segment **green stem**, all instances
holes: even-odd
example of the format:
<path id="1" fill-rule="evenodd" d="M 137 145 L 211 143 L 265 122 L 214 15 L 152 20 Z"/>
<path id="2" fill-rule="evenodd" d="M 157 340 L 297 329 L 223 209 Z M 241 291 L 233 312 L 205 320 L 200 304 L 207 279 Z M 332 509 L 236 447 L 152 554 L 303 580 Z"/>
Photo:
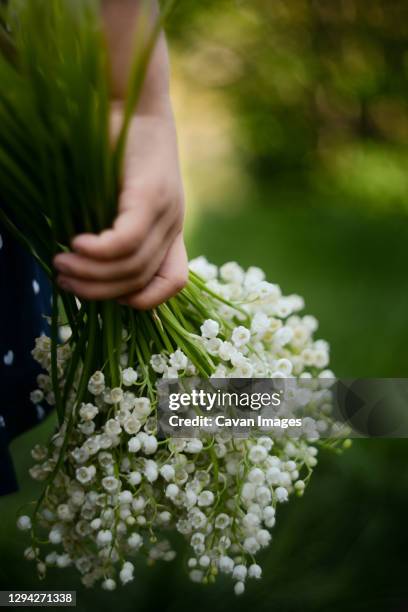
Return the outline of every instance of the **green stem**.
<path id="1" fill-rule="evenodd" d="M 114 308 L 115 304 L 111 301 L 104 302 L 102 307 L 103 325 L 103 331 L 105 342 L 106 357 L 109 364 L 109 368 L 111 379 L 111 386 L 116 388 L 120 383 L 120 374 L 118 358 L 115 354 L 116 350 L 116 335 L 115 312 Z"/>
<path id="2" fill-rule="evenodd" d="M 51 375 L 57 413 L 59 424 L 62 424 L 64 416 L 64 408 L 61 400 L 61 396 L 58 373 L 58 362 L 57 358 L 58 348 L 58 336 L 59 332 L 58 319 L 58 292 L 54 283 L 53 285 L 52 300 L 51 334 Z"/>

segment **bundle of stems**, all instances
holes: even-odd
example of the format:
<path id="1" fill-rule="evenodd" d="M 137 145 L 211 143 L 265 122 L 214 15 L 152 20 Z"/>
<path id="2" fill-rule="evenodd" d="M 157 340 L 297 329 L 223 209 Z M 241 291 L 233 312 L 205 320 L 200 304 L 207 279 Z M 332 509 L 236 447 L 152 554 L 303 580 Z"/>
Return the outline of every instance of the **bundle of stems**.
<path id="1" fill-rule="evenodd" d="M 212 293 L 198 276 L 190 272 L 190 281 L 181 293 L 153 311 L 139 312 L 112 301 L 98 302 L 79 301 L 57 286 L 52 265 L 53 257 L 59 252 L 69 251 L 72 237 L 83 232 L 98 232 L 110 226 L 115 216 L 122 175 L 123 159 L 130 119 L 135 110 L 152 50 L 171 2 L 165 5 L 161 16 L 148 35 L 139 36 L 144 44 L 136 44 L 121 128 L 117 140 L 112 144 L 110 134 L 109 68 L 98 0 L 11 0 L 0 19 L 0 173 L 1 195 L 0 220 L 30 251 L 49 276 L 53 285 L 53 310 L 51 319 L 53 388 L 60 425 L 67 419 L 66 408 L 69 393 L 80 371 L 76 402 L 78 406 L 86 398 L 88 377 L 97 370 L 104 370 L 110 387 L 120 385 L 120 348 L 125 334 L 130 342 L 129 363 L 143 370 L 146 385 L 152 394 L 153 374 L 148 367 L 151 354 L 181 348 L 202 376 L 207 376 L 215 369 L 211 359 L 195 340 L 200 321 L 210 317 L 217 319 L 212 304 L 221 298 Z M 68 374 L 60 381 L 57 359 L 58 329 L 63 317 L 72 329 L 71 342 L 73 353 Z"/>

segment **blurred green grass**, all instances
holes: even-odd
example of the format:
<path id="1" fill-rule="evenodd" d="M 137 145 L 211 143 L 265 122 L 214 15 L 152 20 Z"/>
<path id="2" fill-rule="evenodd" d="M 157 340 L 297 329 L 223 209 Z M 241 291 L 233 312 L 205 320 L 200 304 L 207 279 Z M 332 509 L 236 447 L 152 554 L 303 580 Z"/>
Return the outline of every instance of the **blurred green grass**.
<path id="1" fill-rule="evenodd" d="M 234 216 L 233 207 L 219 207 L 226 212 L 206 213 L 201 218 L 201 226 L 191 241 L 190 256 L 204 253 L 218 264 L 233 259 L 245 266 L 258 265 L 265 270 L 272 281 L 280 284 L 284 293 L 299 293 L 306 299 L 306 311 L 316 315 L 320 322 L 319 335 L 329 340 L 332 346 L 332 366 L 339 377 L 402 377 L 407 375 L 408 328 L 406 322 L 408 291 L 406 243 L 408 238 L 408 218 L 404 215 L 373 216 L 349 205 L 343 208 L 328 200 L 304 204 L 309 195 L 282 192 L 272 195 L 268 207 L 256 202 Z"/>
<path id="2" fill-rule="evenodd" d="M 135 583 L 113 594 L 79 588 L 74 572 L 52 570 L 42 584 L 44 588 L 78 588 L 78 610 L 108 610 L 117 605 L 124 612 L 136 610 L 141 612 L 159 609 L 177 612 L 235 609 L 242 612 L 252 606 L 261 611 L 306 612 L 351 610 L 400 611 L 408 609 L 404 561 L 408 542 L 405 525 L 405 507 L 408 489 L 407 446 L 404 440 L 360 440 L 341 456 L 325 452 L 304 497 L 281 508 L 270 549 L 262 555 L 264 578 L 260 583 L 250 583 L 244 596 L 235 599 L 229 581 L 222 580 L 214 586 L 204 587 L 189 583 L 182 561 L 186 551 L 181 543 L 179 561 L 147 568 L 142 561 L 138 567 Z M 276 192 L 266 207 L 261 200 L 237 209 L 229 202 L 222 202 L 199 215 L 188 239 L 190 257 L 203 254 L 216 263 L 237 259 L 243 266 L 258 265 L 264 268 L 270 281 L 279 283 L 285 293 L 296 292 L 306 297 L 306 310 L 320 319 L 320 335 L 332 344 L 332 368 L 337 375 L 345 377 L 407 377 L 408 328 L 406 324 L 406 306 L 408 302 L 408 280 L 406 272 L 407 217 L 394 214 L 378 217 L 361 212 L 359 206 L 340 207 L 337 202 L 319 201 L 310 194 L 291 192 L 289 186 L 286 191 Z M 26 474 L 30 464 L 29 449 L 39 439 L 45 440 L 52 427 L 52 420 L 14 442 L 13 449 L 22 488 L 19 493 L 0 501 L 1 530 L 0 543 L 0 588 L 38 588 L 34 566 L 21 559 L 26 537 L 15 530 L 15 512 L 20 505 L 32 499 L 37 490 Z"/>

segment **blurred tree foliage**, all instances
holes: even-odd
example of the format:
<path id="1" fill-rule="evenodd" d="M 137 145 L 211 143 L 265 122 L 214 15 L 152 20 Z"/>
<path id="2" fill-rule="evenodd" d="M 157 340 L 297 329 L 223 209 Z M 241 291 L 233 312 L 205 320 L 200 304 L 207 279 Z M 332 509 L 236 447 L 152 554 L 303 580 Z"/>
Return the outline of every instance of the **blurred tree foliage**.
<path id="1" fill-rule="evenodd" d="M 408 155 L 408 2 L 404 0 L 272 0 L 208 0 L 199 2 L 179 1 L 169 26 L 170 39 L 182 53 L 185 75 L 192 87 L 217 88 L 225 95 L 225 100 L 236 120 L 236 144 L 244 165 L 261 190 L 289 180 L 301 186 L 323 186 L 344 196 L 382 206 L 407 207 L 408 181 L 406 170 Z"/>

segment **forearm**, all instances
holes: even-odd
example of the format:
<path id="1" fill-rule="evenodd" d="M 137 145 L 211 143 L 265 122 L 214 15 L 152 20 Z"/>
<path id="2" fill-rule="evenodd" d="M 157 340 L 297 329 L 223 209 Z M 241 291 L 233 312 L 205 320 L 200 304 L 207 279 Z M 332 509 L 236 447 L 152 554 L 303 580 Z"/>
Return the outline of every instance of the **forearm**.
<path id="1" fill-rule="evenodd" d="M 178 161 L 177 138 L 169 97 L 169 64 L 165 38 L 161 33 L 148 68 L 141 97 L 128 131 L 120 193 L 118 199 L 118 213 L 111 227 L 97 235 L 87 234 L 75 238 L 72 244 L 74 252 L 58 254 L 54 261 L 61 287 L 85 299 L 119 299 L 123 303 L 138 309 L 151 309 L 175 295 L 187 283 L 188 273 L 187 257 L 183 239 L 184 196 Z M 103 16 L 112 68 L 112 137 L 116 136 L 122 120 L 122 103 L 126 96 L 126 90 L 134 49 L 135 35 L 145 41 L 158 14 L 157 0 L 102 0 Z M 149 22 L 141 13 L 142 6 L 150 6 Z"/>
<path id="2" fill-rule="evenodd" d="M 159 9 L 157 0 L 146 2 L 142 0 L 102 0 L 102 14 L 109 51 L 111 67 L 111 87 L 113 100 L 120 103 L 126 95 L 128 81 L 135 45 L 136 36 L 142 36 L 142 41 L 146 41 L 157 18 Z M 171 108 L 169 94 L 169 63 L 167 47 L 165 36 L 161 32 L 156 44 L 150 60 L 137 110 L 139 114 L 164 115 L 171 113 Z M 148 25 L 149 31 L 145 27 L 143 32 L 137 31 L 142 19 Z M 142 13 L 148 5 L 148 16 Z"/>

